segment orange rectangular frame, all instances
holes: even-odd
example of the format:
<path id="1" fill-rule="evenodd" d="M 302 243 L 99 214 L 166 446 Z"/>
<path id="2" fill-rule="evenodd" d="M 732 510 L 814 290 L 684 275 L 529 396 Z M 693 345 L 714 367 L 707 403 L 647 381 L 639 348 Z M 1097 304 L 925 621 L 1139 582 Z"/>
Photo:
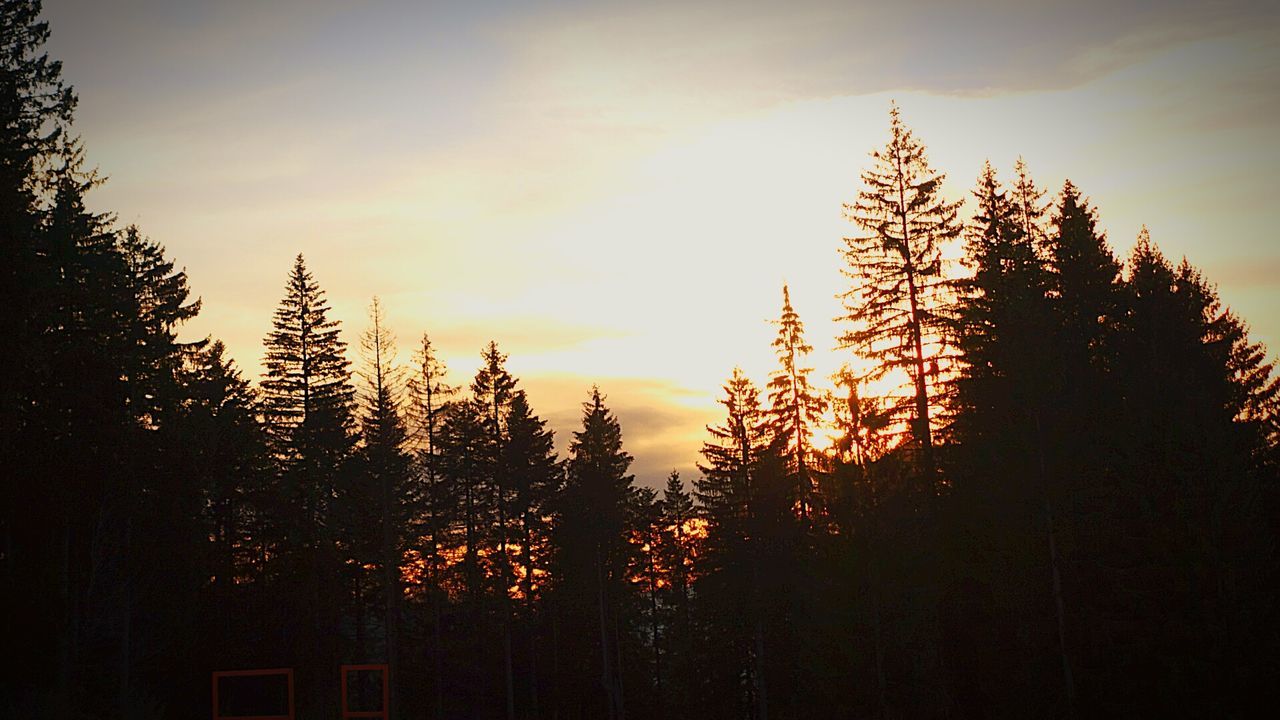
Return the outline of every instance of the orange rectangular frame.
<path id="1" fill-rule="evenodd" d="M 340 681 L 342 717 L 346 720 L 352 718 L 379 718 L 386 720 L 389 716 L 389 666 L 385 664 L 359 664 L 355 665 L 342 665 L 340 669 Z M 348 709 L 348 675 L 349 671 L 380 671 L 382 679 L 382 709 L 378 711 L 352 711 Z"/>
<path id="2" fill-rule="evenodd" d="M 212 710 L 213 720 L 295 720 L 294 687 L 292 668 L 227 671 L 216 671 L 212 673 Z M 286 677 L 288 692 L 288 715 L 236 716 L 220 715 L 218 683 L 220 678 L 228 677 L 268 676 L 281 675 Z"/>

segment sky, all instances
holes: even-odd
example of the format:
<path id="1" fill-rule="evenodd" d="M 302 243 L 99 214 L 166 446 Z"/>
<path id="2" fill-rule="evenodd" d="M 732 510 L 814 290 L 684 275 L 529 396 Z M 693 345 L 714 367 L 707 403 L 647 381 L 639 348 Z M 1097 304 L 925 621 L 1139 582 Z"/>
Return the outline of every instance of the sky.
<path id="1" fill-rule="evenodd" d="M 1024 158 L 1037 183 L 1055 193 L 1068 177 L 1091 199 L 1118 254 L 1127 255 L 1142 224 L 1168 256 L 1197 264 L 1274 355 L 1280 343 L 1280 238 L 1274 218 L 1280 163 L 1280 3 L 989 0 L 977 2 L 363 2 L 347 0 L 45 2 L 52 35 L 48 48 L 79 95 L 76 126 L 91 162 L 109 179 L 89 201 L 160 242 L 185 270 L 204 307 L 183 335 L 220 338 L 249 378 L 261 372 L 262 346 L 294 256 L 302 252 L 342 325 L 354 359 L 371 298 L 378 295 L 406 362 L 424 331 L 430 334 L 459 386 L 470 382 L 483 345 L 494 339 L 564 450 L 592 385 L 598 384 L 619 417 L 638 480 L 656 487 L 673 467 L 692 480 L 705 425 L 719 420 L 719 389 L 736 365 L 762 386 L 775 363 L 770 346 L 784 282 L 806 327 L 817 381 L 854 359 L 839 349 L 842 238 L 856 232 L 840 209 L 856 195 L 869 152 L 886 141 L 890 100 L 924 143 L 951 199 L 965 198 L 987 158 L 1007 180 L 1016 157 Z"/>

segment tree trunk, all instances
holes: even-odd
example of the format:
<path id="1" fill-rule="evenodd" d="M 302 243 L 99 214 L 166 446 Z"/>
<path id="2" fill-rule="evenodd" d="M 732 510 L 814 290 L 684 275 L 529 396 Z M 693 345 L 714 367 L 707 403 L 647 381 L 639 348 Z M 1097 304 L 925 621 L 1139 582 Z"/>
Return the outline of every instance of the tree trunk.
<path id="1" fill-rule="evenodd" d="M 596 548 L 596 566 L 598 598 L 600 640 L 602 655 L 602 683 L 606 696 L 609 720 L 618 720 L 614 684 L 610 664 L 608 623 L 606 610 L 604 574 L 599 546 Z"/>
<path id="2" fill-rule="evenodd" d="M 382 531 L 385 617 L 384 621 L 386 658 L 388 666 L 389 693 L 387 715 L 392 720 L 398 718 L 398 694 L 395 681 L 398 675 L 399 657 L 398 651 L 400 606 L 402 594 L 399 573 L 398 544 L 394 536 L 392 525 L 393 515 L 391 511 L 392 501 L 389 478 L 383 478 L 382 486 L 383 514 Z"/>
<path id="3" fill-rule="evenodd" d="M 1065 695 L 1068 707 L 1068 715 L 1073 717 L 1075 708 L 1075 689 L 1067 649 L 1065 625 L 1065 612 L 1054 523 L 1054 515 L 1050 498 L 1045 463 L 1040 415 L 1037 410 L 1034 418 L 1037 454 L 1040 474 L 1040 484 L 1044 497 L 1048 539 L 1052 574 L 1052 582 Z"/>

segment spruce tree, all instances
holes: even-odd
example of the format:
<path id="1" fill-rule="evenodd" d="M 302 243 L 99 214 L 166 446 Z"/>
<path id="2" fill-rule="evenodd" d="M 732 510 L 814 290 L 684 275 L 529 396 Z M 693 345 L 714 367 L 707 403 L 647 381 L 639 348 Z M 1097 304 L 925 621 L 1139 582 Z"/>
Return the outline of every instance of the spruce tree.
<path id="1" fill-rule="evenodd" d="M 956 417 L 951 429 L 960 447 L 956 505 L 970 526 L 965 532 L 980 549 L 974 561 L 1000 601 L 1019 609 L 1018 626 L 998 630 L 998 636 L 1029 636 L 1034 630 L 1035 606 L 1055 607 L 1065 691 L 1069 699 L 1074 692 L 1063 628 L 1065 620 L 1051 490 L 1046 464 L 1055 437 L 1046 432 L 1055 404 L 1050 388 L 1056 383 L 1055 364 L 1044 336 L 1053 325 L 1049 296 L 1049 271 L 1037 250 L 1042 240 L 1040 194 L 1019 160 L 1014 188 L 1006 192 L 989 163 L 985 163 L 973 192 L 975 211 L 966 229 L 965 262 L 974 274 L 961 282 L 956 312 L 958 346 L 962 353 L 956 380 Z M 1039 573 L 1047 566 L 1052 576 L 1052 598 L 1048 583 L 1029 592 L 1021 578 Z M 973 649 L 960 649 L 975 657 L 973 669 L 985 654 Z M 1000 648 L 1001 655 L 1017 652 L 1015 647 Z M 1011 676 L 1011 685 L 1027 681 Z M 968 638 L 962 629 L 955 630 L 956 636 Z"/>
<path id="2" fill-rule="evenodd" d="M 264 497 L 266 466 L 265 442 L 257 418 L 257 394 L 230 358 L 226 357 L 224 343 L 215 340 L 188 360 L 184 373 L 187 400 L 183 413 L 183 434 L 192 444 L 193 464 L 202 475 L 198 483 L 204 495 L 202 517 L 208 529 L 211 574 L 219 599 L 228 598 L 236 581 L 253 578 L 259 573 L 269 509 Z"/>
<path id="3" fill-rule="evenodd" d="M 22 447 L 19 429 L 22 408 L 39 399 L 36 373 L 43 365 L 42 336 L 48 322 L 40 311 L 41 298 L 59 278 L 46 261 L 47 247 L 43 235 L 45 203 L 55 183 L 48 171 L 65 142 L 77 99 L 71 87 L 61 80 L 61 63 L 52 59 L 42 50 L 50 35 L 48 23 L 40 20 L 40 0 L 12 0 L 0 6 L 0 239 L 0 336 L 6 339 L 0 347 L 0 360 L 8 370 L 0 379 L 0 460 L 8 467 L 18 467 L 11 453 Z M 0 505 L 10 508 L 21 506 L 17 498 L 0 497 Z M 3 533 L 12 526 L 6 512 Z"/>
<path id="4" fill-rule="evenodd" d="M 341 340 L 339 323 L 328 318 L 329 308 L 323 292 L 306 267 L 302 254 L 298 255 L 289 276 L 285 296 L 274 314 L 273 329 L 265 339 L 265 376 L 261 383 L 264 417 L 268 436 L 288 497 L 297 505 L 289 535 L 304 546 L 314 545 L 330 519 L 330 506 L 352 452 L 355 438 L 354 395 L 345 343 Z"/>
<path id="5" fill-rule="evenodd" d="M 910 416 L 910 433 L 921 452 L 921 467 L 930 477 L 935 469 L 933 418 L 938 402 L 938 391 L 930 389 L 930 378 L 936 378 L 944 354 L 945 308 L 949 290 L 942 249 L 962 232 L 956 215 L 960 204 L 945 201 L 940 194 L 945 175 L 931 170 L 923 146 L 903 123 L 896 103 L 890 109 L 890 141 L 884 149 L 872 151 L 873 166 L 860 174 L 864 185 L 854 203 L 845 205 L 845 213 L 865 234 L 845 239 L 845 273 L 855 285 L 841 296 L 849 313 L 841 318 L 854 326 L 839 338 L 841 348 L 851 348 L 873 364 L 864 379 L 876 379 L 892 372 L 905 372 L 911 390 L 894 408 Z"/>
<path id="6" fill-rule="evenodd" d="M 594 643 L 586 633 L 575 639 L 563 638 L 568 651 L 562 655 L 573 665 L 562 672 L 561 701 L 579 703 L 581 713 L 618 720 L 625 716 L 622 680 L 620 630 L 628 619 L 618 616 L 627 598 L 626 572 L 633 548 L 628 537 L 629 506 L 634 496 L 634 477 L 628 473 L 633 457 L 623 449 L 621 427 L 598 388 L 593 388 L 590 399 L 583 404 L 582 429 L 574 433 L 570 444 L 565 487 L 557 504 L 557 525 L 555 529 L 556 565 L 559 572 L 557 603 L 569 627 L 596 628 Z M 604 692 L 603 703 L 594 702 L 601 688 Z"/>
<path id="7" fill-rule="evenodd" d="M 358 483 L 344 514 L 354 521 L 346 537 L 357 538 L 369 530 L 369 553 L 355 553 L 356 572 L 360 574 L 362 566 L 370 565 L 378 567 L 383 595 L 383 624 L 386 658 L 393 675 L 398 675 L 400 662 L 399 647 L 403 591 L 401 583 L 401 566 L 406 548 L 410 504 L 411 460 L 408 450 L 408 435 L 401 414 L 403 379 L 400 367 L 396 363 L 397 352 L 394 335 L 387 326 L 380 302 L 375 296 L 369 310 L 370 325 L 360 339 L 364 368 L 361 375 L 365 385 L 360 396 L 362 429 L 361 436 L 362 482 Z M 399 701 L 398 693 L 392 692 L 389 713 L 394 714 Z"/>
<path id="8" fill-rule="evenodd" d="M 1009 435 L 1025 435 L 1048 405 L 1042 389 L 1050 371 L 1041 338 L 1051 319 L 1047 307 L 1048 274 L 1034 246 L 1034 197 L 1009 198 L 989 163 L 985 164 L 973 193 L 977 205 L 966 233 L 966 263 L 972 267 L 973 276 L 960 283 L 961 295 L 956 312 L 957 330 L 963 361 L 957 384 L 960 404 L 966 412 L 956 422 L 968 441 L 979 441 L 974 435 L 987 433 L 983 440 L 993 452 L 1012 447 L 1026 453 L 1028 442 Z M 1020 192 L 1026 193 L 1029 181 L 1023 168 L 1019 175 Z"/>
<path id="9" fill-rule="evenodd" d="M 550 520 L 555 502 L 563 484 L 563 468 L 556 455 L 553 432 L 546 428 L 546 422 L 533 413 L 523 390 L 515 390 L 507 419 L 507 442 L 504 448 L 503 464 L 511 480 L 512 492 L 510 509 L 515 529 L 515 543 L 519 548 L 518 567 L 520 576 L 511 578 L 523 600 L 526 633 L 528 640 L 526 673 L 529 690 L 528 707 L 536 717 L 539 704 L 539 670 L 536 626 L 539 596 L 543 593 L 545 578 L 550 569 Z"/>
<path id="10" fill-rule="evenodd" d="M 764 637 L 765 615 L 762 565 L 766 565 L 766 544 L 775 540 L 770 521 L 777 511 L 788 512 L 792 498 L 782 491 L 780 459 L 770 436 L 767 416 L 760 406 L 759 390 L 737 367 L 724 387 L 725 423 L 707 428 L 712 438 L 702 445 L 703 462 L 697 465 L 703 476 L 694 483 L 694 491 L 709 525 L 699 595 L 706 598 L 704 606 L 710 609 L 710 633 L 717 638 L 710 648 L 718 672 L 707 676 L 704 691 L 729 703 L 738 691 L 746 691 L 743 700 L 757 716 L 767 717 L 768 697 L 765 678 Z M 738 677 L 751 678 L 747 688 L 737 688 Z"/>
<path id="11" fill-rule="evenodd" d="M 414 357 L 413 371 L 409 379 L 411 438 L 414 447 L 418 487 L 414 495 L 416 513 L 413 524 L 418 553 L 424 563 L 422 585 L 429 598 L 431 622 L 430 656 L 433 670 L 432 681 L 434 717 L 444 719 L 444 608 L 446 598 L 444 549 L 450 546 L 457 510 L 457 495 L 445 472 L 441 432 L 456 390 L 447 383 L 447 368 L 440 359 L 428 334 L 424 333 Z"/>
<path id="12" fill-rule="evenodd" d="M 205 345 L 203 341 L 190 343 L 180 342 L 177 337 L 177 328 L 200 313 L 200 299 L 190 301 L 185 269 L 177 270 L 173 261 L 165 257 L 164 247 L 143 235 L 136 226 L 128 226 L 119 236 L 118 247 L 129 277 L 128 291 L 138 312 L 130 314 L 127 325 L 133 363 L 127 378 L 131 411 L 144 426 L 155 426 L 163 422 L 163 414 L 177 401 L 175 381 L 185 357 Z"/>
<path id="13" fill-rule="evenodd" d="M 501 611 L 506 710 L 507 720 L 515 720 L 514 675 L 511 641 L 511 614 L 510 589 L 514 581 L 509 549 L 512 533 L 513 510 L 510 506 L 512 489 L 511 472 L 506 463 L 506 447 L 509 441 L 507 422 L 517 382 L 505 368 L 507 356 L 499 351 L 496 342 L 491 341 L 481 352 L 482 364 L 471 386 L 473 410 L 480 419 L 487 433 L 485 461 L 487 472 L 487 485 L 492 495 L 494 520 L 492 544 L 495 556 L 493 582 Z"/>
<path id="14" fill-rule="evenodd" d="M 795 491 L 800 515 L 807 522 L 813 522 L 820 459 L 812 446 L 812 436 L 821 425 L 826 406 L 826 397 L 813 388 L 808 378 L 813 368 L 803 367 L 804 359 L 813 349 L 804 341 L 804 326 L 791 304 L 788 287 L 784 284 L 781 317 L 773 323 L 778 326 L 778 333 L 772 344 L 779 362 L 768 383 L 770 431 L 780 453 L 785 457 L 787 472 Z"/>
<path id="15" fill-rule="evenodd" d="M 335 499 L 349 494 L 355 445 L 354 389 L 338 322 L 329 319 L 327 300 L 299 254 L 289 275 L 285 295 L 274 314 L 273 329 L 265 339 L 265 378 L 261 381 L 262 409 L 268 444 L 276 469 L 278 535 L 274 548 L 286 592 L 297 608 L 288 631 L 294 644 L 306 651 L 310 660 L 302 670 L 301 686 L 307 691 L 323 681 L 319 670 L 335 661 L 340 650 L 338 593 L 334 589 L 343 587 L 339 555 L 340 545 L 351 541 L 338 535 Z M 322 712 L 328 709 L 323 703 L 316 709 Z"/>

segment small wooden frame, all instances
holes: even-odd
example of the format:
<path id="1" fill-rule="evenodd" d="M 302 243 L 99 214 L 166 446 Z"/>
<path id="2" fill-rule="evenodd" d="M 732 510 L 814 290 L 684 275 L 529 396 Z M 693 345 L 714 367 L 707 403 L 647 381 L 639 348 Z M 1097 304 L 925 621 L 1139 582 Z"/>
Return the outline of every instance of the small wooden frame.
<path id="1" fill-rule="evenodd" d="M 383 720 L 389 720 L 389 666 L 385 664 L 354 664 L 341 666 L 340 671 L 341 705 L 343 719 L 348 720 L 354 718 L 377 718 Z M 381 707 L 377 710 L 353 710 L 349 708 L 349 676 L 350 672 L 377 672 L 381 674 Z"/>
<path id="2" fill-rule="evenodd" d="M 264 669 L 225 671 L 216 671 L 212 673 L 212 720 L 295 720 L 294 682 L 292 668 L 277 668 L 275 669 Z M 220 680 L 230 678 L 273 677 L 274 676 L 284 676 L 287 689 L 287 714 L 279 715 L 227 715 L 221 713 L 219 686 Z"/>

